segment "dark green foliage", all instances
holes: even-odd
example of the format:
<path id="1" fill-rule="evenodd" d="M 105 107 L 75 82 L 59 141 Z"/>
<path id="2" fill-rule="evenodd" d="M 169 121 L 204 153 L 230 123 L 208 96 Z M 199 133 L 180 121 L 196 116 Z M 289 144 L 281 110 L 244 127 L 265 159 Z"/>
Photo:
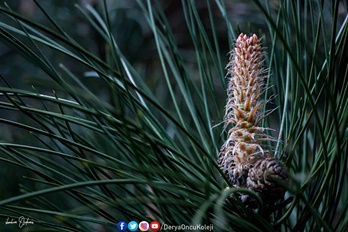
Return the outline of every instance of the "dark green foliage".
<path id="1" fill-rule="evenodd" d="M 112 1 L 97 1 L 96 6 L 68 5 L 69 9 L 88 29 L 87 38 L 77 35 L 52 12 L 45 8 L 44 1 L 34 1 L 41 20 L 21 14 L 5 4 L 1 5 L 0 37 L 2 49 L 16 55 L 16 64 L 1 65 L 0 100 L 0 161 L 4 177 L 0 190 L 0 230 L 16 231 L 17 226 L 5 225 L 6 218 L 29 217 L 35 224 L 25 226 L 26 231 L 114 231 L 118 220 L 155 221 L 172 225 L 213 224 L 215 231 L 348 231 L 347 209 L 348 99 L 347 37 L 348 33 L 347 2 L 341 1 L 266 1 L 252 1 L 248 3 L 249 17 L 236 18 L 233 13 L 242 2 L 235 1 L 174 1 L 168 5 L 163 1 L 127 1 L 123 7 Z M 286 202 L 277 206 L 269 217 L 259 196 L 245 189 L 225 189 L 228 185 L 217 165 L 216 158 L 218 150 L 226 137 L 222 130 L 226 88 L 224 68 L 228 60 L 227 52 L 240 30 L 247 34 L 258 34 L 267 50 L 267 63 L 271 76 L 265 99 L 274 94 L 272 108 L 277 108 L 266 126 L 276 129 L 273 135 L 279 141 L 274 144 L 275 156 L 285 162 L 291 177 L 285 198 Z M 257 212 L 247 208 L 240 201 L 228 196 L 239 193 L 250 194 L 256 199 Z M 174 17 L 179 19 L 179 26 L 175 25 Z M 16 78 L 20 67 L 22 74 Z"/>

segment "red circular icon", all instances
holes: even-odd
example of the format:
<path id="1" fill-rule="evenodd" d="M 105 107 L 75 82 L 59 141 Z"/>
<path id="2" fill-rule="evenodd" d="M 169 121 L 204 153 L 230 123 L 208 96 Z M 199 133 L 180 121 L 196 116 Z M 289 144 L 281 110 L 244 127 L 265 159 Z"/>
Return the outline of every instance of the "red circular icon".
<path id="1" fill-rule="evenodd" d="M 150 224 L 150 230 L 155 232 L 159 230 L 160 230 L 160 223 L 157 221 L 152 221 Z"/>

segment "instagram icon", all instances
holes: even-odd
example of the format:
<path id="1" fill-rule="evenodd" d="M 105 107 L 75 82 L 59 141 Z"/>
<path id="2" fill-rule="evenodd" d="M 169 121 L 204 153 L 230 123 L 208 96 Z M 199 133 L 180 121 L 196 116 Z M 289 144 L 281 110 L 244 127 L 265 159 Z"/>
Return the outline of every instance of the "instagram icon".
<path id="1" fill-rule="evenodd" d="M 148 231 L 149 227 L 149 223 L 145 221 L 141 221 L 139 224 L 139 229 L 142 231 Z"/>

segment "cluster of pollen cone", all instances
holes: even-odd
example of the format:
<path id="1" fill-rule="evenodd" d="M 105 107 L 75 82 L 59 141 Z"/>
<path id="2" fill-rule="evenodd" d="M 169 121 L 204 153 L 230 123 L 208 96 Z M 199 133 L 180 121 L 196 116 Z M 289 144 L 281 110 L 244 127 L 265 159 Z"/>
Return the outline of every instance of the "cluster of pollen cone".
<path id="1" fill-rule="evenodd" d="M 271 204 L 283 196 L 285 191 L 283 187 L 288 181 L 288 176 L 285 168 L 282 163 L 273 157 L 271 151 L 264 147 L 265 141 L 272 140 L 265 132 L 267 128 L 260 127 L 259 123 L 266 115 L 261 111 L 267 102 L 260 99 L 265 90 L 264 80 L 267 76 L 267 70 L 262 67 L 264 59 L 261 44 L 261 40 L 255 34 L 250 37 L 243 34 L 240 34 L 235 43 L 235 48 L 231 52 L 230 62 L 227 67 L 229 79 L 227 94 L 228 94 L 225 111 L 224 126 L 228 131 L 228 137 L 222 146 L 218 155 L 218 163 L 231 184 L 235 188 L 245 187 L 258 193 L 266 203 Z"/>

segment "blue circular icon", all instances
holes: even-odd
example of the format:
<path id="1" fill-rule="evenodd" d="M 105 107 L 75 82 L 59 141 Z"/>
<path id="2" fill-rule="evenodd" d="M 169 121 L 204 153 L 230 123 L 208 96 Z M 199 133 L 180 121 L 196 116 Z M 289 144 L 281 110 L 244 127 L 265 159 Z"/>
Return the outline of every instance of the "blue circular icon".
<path id="1" fill-rule="evenodd" d="M 120 231 L 126 231 L 127 227 L 127 223 L 124 221 L 119 221 L 117 225 L 117 229 Z"/>
<path id="2" fill-rule="evenodd" d="M 131 231 L 136 231 L 138 228 L 138 223 L 134 221 L 132 221 L 128 223 L 128 229 Z"/>

